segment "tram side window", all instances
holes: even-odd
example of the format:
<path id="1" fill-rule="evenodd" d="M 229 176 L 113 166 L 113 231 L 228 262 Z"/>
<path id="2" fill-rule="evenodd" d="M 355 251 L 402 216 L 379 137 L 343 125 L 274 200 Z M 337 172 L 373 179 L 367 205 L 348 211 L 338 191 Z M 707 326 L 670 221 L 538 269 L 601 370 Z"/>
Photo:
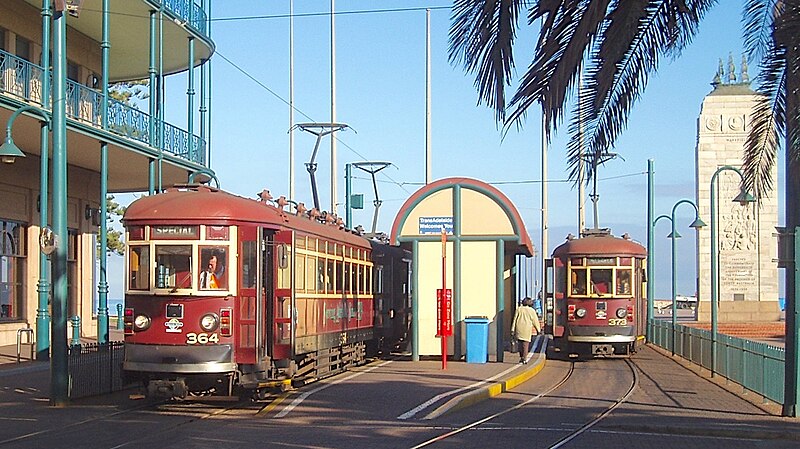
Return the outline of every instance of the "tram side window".
<path id="1" fill-rule="evenodd" d="M 191 288 L 192 284 L 192 245 L 157 245 L 155 251 L 156 255 L 157 273 L 156 284 L 157 288 Z"/>
<path id="2" fill-rule="evenodd" d="M 132 290 L 148 290 L 150 285 L 149 282 L 149 268 L 150 264 L 149 259 L 149 246 L 131 246 L 129 254 L 129 288 Z"/>
<path id="3" fill-rule="evenodd" d="M 611 288 L 612 282 L 612 269 L 591 269 L 591 277 L 592 293 L 600 295 L 610 294 L 613 293 Z"/>
<path id="4" fill-rule="evenodd" d="M 317 293 L 325 293 L 326 277 L 326 273 L 325 269 L 326 259 L 319 257 L 317 265 Z"/>
<path id="5" fill-rule="evenodd" d="M 256 288 L 257 272 L 257 242 L 253 241 L 246 241 L 242 243 L 242 261 L 241 284 L 242 288 Z"/>
<path id="6" fill-rule="evenodd" d="M 616 287 L 618 295 L 631 295 L 631 281 L 632 275 L 631 270 L 627 269 L 618 269 L 616 273 Z"/>
<path id="7" fill-rule="evenodd" d="M 198 280 L 199 289 L 203 290 L 214 289 L 227 289 L 227 275 L 226 271 L 227 265 L 227 247 L 215 246 L 213 247 L 200 247 L 200 253 L 201 269 Z M 187 287 L 191 285 L 191 272 L 189 272 L 189 284 Z M 185 288 L 179 285 L 178 288 Z"/>
<path id="8" fill-rule="evenodd" d="M 587 291 L 586 285 L 587 283 L 586 269 L 572 269 L 571 272 L 571 293 L 574 295 L 586 295 Z"/>

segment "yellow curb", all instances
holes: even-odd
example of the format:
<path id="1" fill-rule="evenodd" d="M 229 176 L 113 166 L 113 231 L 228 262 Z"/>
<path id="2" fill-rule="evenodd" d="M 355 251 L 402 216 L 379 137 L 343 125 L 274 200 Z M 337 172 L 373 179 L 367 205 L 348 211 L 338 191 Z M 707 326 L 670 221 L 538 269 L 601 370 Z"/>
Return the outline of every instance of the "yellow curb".
<path id="1" fill-rule="evenodd" d="M 489 398 L 499 395 L 516 387 L 525 382 L 540 372 L 544 367 L 546 359 L 546 350 L 548 341 L 547 339 L 541 350 L 537 355 L 534 362 L 531 367 L 518 374 L 501 381 L 476 390 L 459 395 L 451 399 L 422 419 L 428 420 L 438 418 L 444 414 L 471 406 Z"/>

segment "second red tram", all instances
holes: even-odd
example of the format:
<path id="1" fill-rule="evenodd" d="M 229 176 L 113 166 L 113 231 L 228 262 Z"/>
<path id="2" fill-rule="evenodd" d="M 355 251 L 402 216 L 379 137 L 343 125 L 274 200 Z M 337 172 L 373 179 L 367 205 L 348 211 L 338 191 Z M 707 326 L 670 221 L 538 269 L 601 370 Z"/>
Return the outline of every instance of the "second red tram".
<path id="1" fill-rule="evenodd" d="M 410 321 L 410 257 L 407 251 L 370 240 L 345 229 L 339 224 L 313 214 L 289 210 L 280 202 L 245 198 L 196 184 L 135 200 L 123 216 L 127 239 L 125 314 L 125 355 L 123 367 L 129 377 L 142 381 L 151 395 L 182 397 L 194 393 L 230 395 L 243 389 L 257 392 L 298 381 L 322 377 L 363 361 L 368 352 L 403 347 Z"/>
<path id="2" fill-rule="evenodd" d="M 639 345 L 643 344 L 646 321 L 646 249 L 626 236 L 616 237 L 604 230 L 596 230 L 579 239 L 570 237 L 553 251 L 552 258 L 546 261 L 547 273 L 545 280 L 545 331 L 553 335 L 554 350 L 572 354 L 598 356 L 629 355 L 637 351 Z"/>

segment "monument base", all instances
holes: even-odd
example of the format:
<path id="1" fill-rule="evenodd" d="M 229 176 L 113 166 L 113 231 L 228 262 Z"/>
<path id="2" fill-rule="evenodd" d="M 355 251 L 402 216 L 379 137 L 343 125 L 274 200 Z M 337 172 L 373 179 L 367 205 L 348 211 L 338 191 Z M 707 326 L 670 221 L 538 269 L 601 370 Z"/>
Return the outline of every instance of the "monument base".
<path id="1" fill-rule="evenodd" d="M 779 321 L 781 318 L 781 311 L 778 301 L 721 301 L 719 305 L 717 313 L 717 323 L 724 322 L 728 323 L 735 322 L 760 322 Z M 697 318 L 698 322 L 711 322 L 711 305 L 709 301 L 700 301 L 698 305 Z"/>

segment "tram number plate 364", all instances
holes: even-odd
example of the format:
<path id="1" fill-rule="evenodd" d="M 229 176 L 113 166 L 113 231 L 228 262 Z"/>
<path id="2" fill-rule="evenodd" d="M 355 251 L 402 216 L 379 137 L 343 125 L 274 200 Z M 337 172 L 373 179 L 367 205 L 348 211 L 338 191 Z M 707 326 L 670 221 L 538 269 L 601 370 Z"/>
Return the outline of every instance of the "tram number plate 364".
<path id="1" fill-rule="evenodd" d="M 608 325 L 611 326 L 621 326 L 626 325 L 627 320 L 625 318 L 619 319 L 613 319 L 613 318 L 608 320 Z"/>
<path id="2" fill-rule="evenodd" d="M 186 333 L 186 344 L 191 345 L 197 345 L 216 344 L 220 341 L 217 333 Z"/>

